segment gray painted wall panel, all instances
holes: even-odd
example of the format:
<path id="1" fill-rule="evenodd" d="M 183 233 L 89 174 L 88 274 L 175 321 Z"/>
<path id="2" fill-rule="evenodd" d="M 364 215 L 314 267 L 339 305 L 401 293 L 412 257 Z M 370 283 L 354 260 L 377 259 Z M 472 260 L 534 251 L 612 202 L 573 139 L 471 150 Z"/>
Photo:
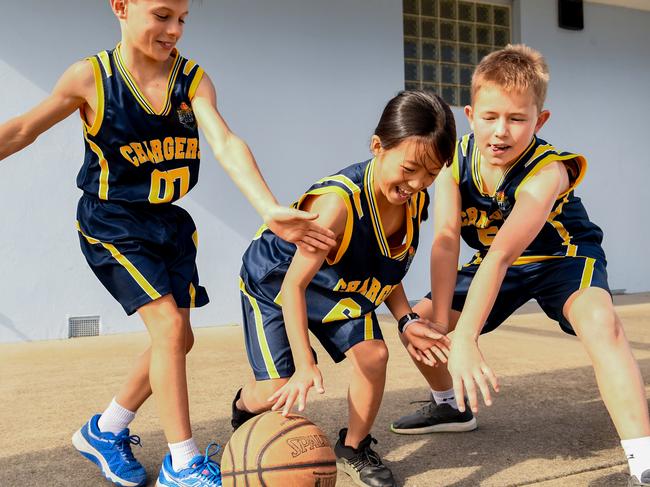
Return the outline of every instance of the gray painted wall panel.
<path id="1" fill-rule="evenodd" d="M 180 51 L 201 63 L 217 86 L 220 110 L 235 132 L 248 141 L 266 178 L 279 199 L 288 204 L 315 179 L 369 156 L 367 145 L 384 103 L 403 85 L 401 2 L 393 0 L 273 0 L 195 1 Z M 584 197 L 593 218 L 605 229 L 612 287 L 638 291 L 650 289 L 644 244 L 649 237 L 647 227 L 641 226 L 648 204 L 644 184 L 650 174 L 649 155 L 641 149 L 645 133 L 643 114 L 649 112 L 647 89 L 650 85 L 649 12 L 585 3 L 585 31 L 573 32 L 557 29 L 555 0 L 519 0 L 515 25 L 523 40 L 547 54 L 552 76 L 548 105 L 554 115 L 541 134 L 560 147 L 583 152 L 590 159 L 591 169 L 579 192 Z M 0 217 L 0 342 L 67 337 L 66 315 L 101 314 L 104 334 L 143 329 L 137 317 L 127 318 L 90 272 L 79 250 L 73 221 L 79 192 L 74 181 L 84 153 L 79 119 L 74 115 L 44 135 L 32 146 L 0 163 L 0 191 L 5 205 Z M 47 94 L 67 64 L 117 43 L 118 27 L 105 0 L 21 1 L 5 5 L 4 16 L 12 21 L 0 31 L 0 121 L 29 109 Z M 241 255 L 260 220 L 215 161 L 204 142 L 201 182 L 181 203 L 193 215 L 200 232 L 199 272 L 213 302 L 192 314 L 195 326 L 240 322 L 237 276 Z M 432 238 L 429 224 L 405 286 L 409 295 L 417 298 L 428 289 L 428 249 Z M 460 134 L 469 129 L 460 109 L 456 109 Z"/>

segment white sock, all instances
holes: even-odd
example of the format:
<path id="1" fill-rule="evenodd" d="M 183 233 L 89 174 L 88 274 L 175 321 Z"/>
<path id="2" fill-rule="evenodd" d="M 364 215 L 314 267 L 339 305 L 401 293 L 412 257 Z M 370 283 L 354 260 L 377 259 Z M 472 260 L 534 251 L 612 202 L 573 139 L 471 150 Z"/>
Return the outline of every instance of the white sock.
<path id="1" fill-rule="evenodd" d="M 640 481 L 642 473 L 646 470 L 650 469 L 650 436 L 644 437 L 625 440 L 621 440 L 621 444 L 627 457 L 630 473 L 631 475 L 636 476 Z"/>
<path id="2" fill-rule="evenodd" d="M 118 404 L 114 397 L 106 410 L 102 413 L 98 421 L 98 426 L 101 432 L 110 432 L 116 435 L 129 426 L 135 417 L 136 413 L 128 410 Z"/>
<path id="3" fill-rule="evenodd" d="M 432 389 L 431 390 L 434 400 L 436 404 L 440 405 L 444 403 L 449 404 L 453 409 L 458 409 L 458 405 L 455 396 L 453 388 L 448 390 L 442 391 L 436 391 Z"/>
<path id="4" fill-rule="evenodd" d="M 181 442 L 168 444 L 171 453 L 173 469 L 178 472 L 190 466 L 190 463 L 195 456 L 200 455 L 198 448 L 193 438 L 191 438 Z"/>

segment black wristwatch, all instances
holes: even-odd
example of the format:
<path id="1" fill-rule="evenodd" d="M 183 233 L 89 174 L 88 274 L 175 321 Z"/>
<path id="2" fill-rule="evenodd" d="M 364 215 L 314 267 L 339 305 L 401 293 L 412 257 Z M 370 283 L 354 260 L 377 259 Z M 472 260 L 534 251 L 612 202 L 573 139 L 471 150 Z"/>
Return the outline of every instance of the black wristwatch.
<path id="1" fill-rule="evenodd" d="M 403 333 L 404 326 L 410 321 L 413 320 L 419 319 L 420 317 L 417 313 L 413 312 L 411 312 L 401 317 L 398 321 L 398 330 L 400 334 Z"/>

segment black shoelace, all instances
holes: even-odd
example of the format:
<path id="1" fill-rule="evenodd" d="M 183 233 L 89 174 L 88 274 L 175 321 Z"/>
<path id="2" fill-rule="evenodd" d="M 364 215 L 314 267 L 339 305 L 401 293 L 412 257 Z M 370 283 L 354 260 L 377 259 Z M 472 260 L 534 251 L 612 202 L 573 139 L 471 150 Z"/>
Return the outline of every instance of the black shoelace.
<path id="1" fill-rule="evenodd" d="M 371 443 L 377 443 L 376 439 L 371 436 L 367 445 L 361 449 L 357 455 L 351 459 L 349 459 L 350 463 L 356 471 L 360 471 L 367 466 L 381 466 L 383 465 L 382 461 L 380 457 L 371 447 Z"/>

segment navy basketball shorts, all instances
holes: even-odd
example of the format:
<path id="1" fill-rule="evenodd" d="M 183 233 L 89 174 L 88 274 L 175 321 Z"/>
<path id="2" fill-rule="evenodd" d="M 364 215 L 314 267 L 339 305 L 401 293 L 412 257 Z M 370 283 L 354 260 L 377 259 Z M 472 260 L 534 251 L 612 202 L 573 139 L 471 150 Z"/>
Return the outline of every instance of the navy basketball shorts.
<path id="1" fill-rule="evenodd" d="M 255 291 L 253 286 L 247 286 L 240 277 L 240 287 L 246 348 L 249 361 L 254 373 L 256 380 L 264 380 L 290 377 L 294 373 L 295 369 L 289 341 L 287 336 L 281 307 L 258 291 Z M 324 323 L 310 320 L 308 324 L 309 329 L 336 363 L 345 359 L 345 353 L 355 345 L 364 341 L 376 339 L 384 340 L 375 312 L 371 312 L 359 318 L 342 321 Z M 317 353 L 312 349 L 315 359 Z"/>
<path id="2" fill-rule="evenodd" d="M 201 307 L 209 302 L 206 290 L 200 286 L 196 264 L 197 244 L 196 227 L 190 215 L 182 208 L 169 204 L 156 205 L 119 203 L 103 201 L 84 193 L 78 204 L 77 223 L 81 249 L 91 269 L 109 292 L 122 306 L 128 315 L 133 314 L 138 308 L 170 293 L 179 308 Z"/>
<path id="3" fill-rule="evenodd" d="M 558 322 L 562 331 L 575 336 L 575 332 L 563 313 L 563 307 L 571 295 L 576 291 L 590 287 L 599 287 L 611 294 L 607 281 L 606 262 L 602 259 L 587 257 L 561 257 L 538 262 L 508 267 L 506 274 L 494 305 L 481 332 L 487 333 L 495 329 L 521 306 L 534 298 L 548 317 Z M 478 264 L 468 263 L 458 271 L 457 281 L 451 309 L 462 311 L 471 282 L 479 268 Z M 430 293 L 426 297 L 430 299 Z"/>

